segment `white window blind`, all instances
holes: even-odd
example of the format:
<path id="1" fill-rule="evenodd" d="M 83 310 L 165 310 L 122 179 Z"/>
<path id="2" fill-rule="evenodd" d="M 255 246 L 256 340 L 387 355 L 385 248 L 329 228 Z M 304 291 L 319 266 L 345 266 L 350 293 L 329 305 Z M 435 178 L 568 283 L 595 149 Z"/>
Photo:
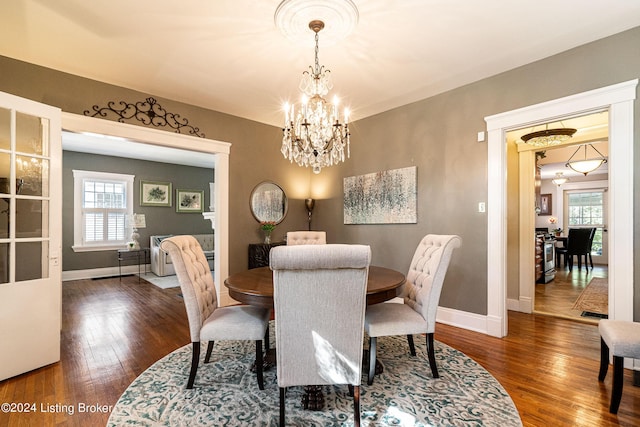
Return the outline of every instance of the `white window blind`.
<path id="1" fill-rule="evenodd" d="M 111 249 L 124 246 L 129 236 L 126 219 L 132 212 L 133 175 L 85 171 L 74 171 L 74 179 L 76 200 L 75 209 L 74 251 Z"/>

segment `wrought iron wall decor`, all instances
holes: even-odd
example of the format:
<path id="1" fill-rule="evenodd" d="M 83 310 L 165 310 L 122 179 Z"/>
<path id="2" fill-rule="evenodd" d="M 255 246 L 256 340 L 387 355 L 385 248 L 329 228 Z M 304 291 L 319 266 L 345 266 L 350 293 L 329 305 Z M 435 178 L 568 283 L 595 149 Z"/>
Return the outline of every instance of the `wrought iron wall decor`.
<path id="1" fill-rule="evenodd" d="M 118 122 L 125 123 L 125 120 L 134 119 L 146 125 L 152 125 L 156 127 L 169 127 L 175 130 L 176 133 L 182 133 L 183 129 L 187 134 L 205 138 L 204 133 L 200 132 L 199 128 L 188 124 L 189 122 L 186 118 L 182 118 L 179 114 L 170 113 L 160 106 L 155 98 L 150 97 L 145 100 L 134 103 L 130 103 L 123 101 L 117 103 L 113 101 L 108 102 L 107 107 L 93 106 L 92 111 L 88 110 L 83 111 L 85 116 L 98 117 L 105 118 L 114 113 L 117 118 Z"/>

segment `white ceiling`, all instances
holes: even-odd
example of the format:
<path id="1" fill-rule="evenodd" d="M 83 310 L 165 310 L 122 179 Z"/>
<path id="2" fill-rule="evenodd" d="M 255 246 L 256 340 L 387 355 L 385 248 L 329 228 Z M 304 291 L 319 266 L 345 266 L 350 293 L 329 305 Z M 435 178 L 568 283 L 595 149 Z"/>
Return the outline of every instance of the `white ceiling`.
<path id="1" fill-rule="evenodd" d="M 54 0 L 3 0 L 0 5 L 0 54 L 39 65 L 277 126 L 282 122 L 281 106 L 286 101 L 298 101 L 297 87 L 302 72 L 313 63 L 313 33 L 295 43 L 279 32 L 274 23 L 274 13 L 281 0 Z M 359 22 L 348 38 L 331 45 L 323 45 L 323 32 L 320 33 L 320 63 L 332 71 L 334 93 L 350 108 L 352 120 L 364 118 L 549 56 L 588 42 L 640 25 L 640 0 L 585 1 L 581 0 L 483 0 L 353 0 L 359 10 Z"/>

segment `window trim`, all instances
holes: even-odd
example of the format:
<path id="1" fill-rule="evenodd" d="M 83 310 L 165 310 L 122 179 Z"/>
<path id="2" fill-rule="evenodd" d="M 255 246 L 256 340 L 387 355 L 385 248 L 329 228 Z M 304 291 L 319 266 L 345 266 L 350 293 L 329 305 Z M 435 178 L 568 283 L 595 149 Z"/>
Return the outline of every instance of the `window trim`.
<path id="1" fill-rule="evenodd" d="M 74 252 L 81 252 L 102 251 L 122 249 L 127 245 L 123 244 L 84 244 L 82 237 L 83 224 L 82 220 L 83 180 L 88 179 L 111 181 L 126 182 L 127 189 L 126 200 L 126 215 L 133 215 L 133 186 L 135 175 L 115 173 L 78 170 L 72 170 L 74 179 L 74 243 L 72 247 Z"/>

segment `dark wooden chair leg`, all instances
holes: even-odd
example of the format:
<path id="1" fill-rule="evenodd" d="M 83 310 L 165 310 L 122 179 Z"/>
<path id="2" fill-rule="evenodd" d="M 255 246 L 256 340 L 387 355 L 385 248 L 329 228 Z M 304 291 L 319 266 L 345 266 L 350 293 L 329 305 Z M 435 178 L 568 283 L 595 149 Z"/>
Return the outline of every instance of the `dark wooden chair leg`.
<path id="1" fill-rule="evenodd" d="M 265 351 L 267 351 L 268 352 L 270 348 L 269 326 L 267 324 L 267 326 L 264 338 L 265 346 Z"/>
<path id="2" fill-rule="evenodd" d="M 619 407 L 621 399 L 623 386 L 623 373 L 624 358 L 619 356 L 613 356 L 613 366 L 614 370 L 613 375 L 613 383 L 611 400 L 610 407 L 610 413 L 617 414 Z"/>
<path id="3" fill-rule="evenodd" d="M 358 386 L 353 386 L 354 411 L 354 427 L 360 427 L 360 387 Z"/>
<path id="4" fill-rule="evenodd" d="M 260 390 L 264 390 L 263 370 L 264 368 L 263 359 L 262 340 L 255 340 L 256 350 L 256 368 L 258 385 Z"/>
<path id="5" fill-rule="evenodd" d="M 598 378 L 599 381 L 603 381 L 605 378 L 608 371 L 609 361 L 609 349 L 605 341 L 601 337 L 601 351 L 600 368 Z"/>
<path id="6" fill-rule="evenodd" d="M 192 389 L 194 383 L 197 370 L 199 362 L 200 352 L 200 342 L 192 342 L 192 361 L 191 366 L 190 373 L 186 389 Z"/>
<path id="7" fill-rule="evenodd" d="M 407 335 L 408 344 L 410 349 L 410 353 L 412 356 L 416 356 L 415 345 L 414 346 L 413 336 L 409 334 L 410 335 Z"/>
<path id="8" fill-rule="evenodd" d="M 368 381 L 368 385 L 372 385 L 375 374 L 376 356 L 377 337 L 370 337 L 369 344 L 369 366 Z"/>
<path id="9" fill-rule="evenodd" d="M 593 270 L 594 266 L 593 263 L 592 254 L 590 253 L 588 253 L 588 255 L 590 262 L 591 269 Z"/>
<path id="10" fill-rule="evenodd" d="M 205 363 L 209 363 L 213 348 L 214 344 L 214 341 L 209 341 L 208 344 L 206 352 L 205 361 Z"/>
<path id="11" fill-rule="evenodd" d="M 284 427 L 285 425 L 285 390 L 287 390 L 283 387 L 280 387 L 280 418 L 279 425 L 280 427 Z"/>
<path id="12" fill-rule="evenodd" d="M 432 372 L 433 378 L 439 378 L 439 375 L 435 359 L 434 337 L 434 333 L 426 333 L 426 341 L 428 358 L 429 362 Z"/>
<path id="13" fill-rule="evenodd" d="M 573 265 L 573 255 L 569 255 L 568 261 L 569 267 L 569 271 L 572 271 Z"/>

